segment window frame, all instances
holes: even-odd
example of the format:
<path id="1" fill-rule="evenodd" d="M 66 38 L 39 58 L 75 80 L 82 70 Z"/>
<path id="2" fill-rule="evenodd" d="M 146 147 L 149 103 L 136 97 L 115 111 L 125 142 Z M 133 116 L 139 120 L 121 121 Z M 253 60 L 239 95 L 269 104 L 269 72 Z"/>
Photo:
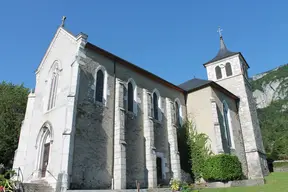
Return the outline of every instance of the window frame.
<path id="1" fill-rule="evenodd" d="M 223 78 L 221 67 L 218 65 L 217 65 L 214 70 L 215 71 L 216 79 L 218 80 Z M 218 79 L 217 71 L 219 68 L 220 76 Z"/>
<path id="2" fill-rule="evenodd" d="M 230 77 L 230 76 L 233 76 L 233 71 L 232 71 L 232 67 L 230 62 L 228 62 L 225 64 L 225 74 L 226 74 L 226 77 Z M 227 72 L 227 69 L 229 67 L 230 68 L 231 74 L 229 76 Z M 227 67 L 227 66 L 229 66 Z"/>
<path id="3" fill-rule="evenodd" d="M 94 103 L 101 104 L 105 106 L 107 105 L 107 81 L 108 75 L 106 69 L 101 64 L 100 67 L 99 65 L 95 71 L 94 76 L 94 89 L 95 87 L 94 94 Z M 102 102 L 96 100 L 97 83 L 97 75 L 99 70 L 101 70 L 103 74 L 103 91 Z"/>
<path id="4" fill-rule="evenodd" d="M 137 114 L 137 109 L 138 105 L 137 100 L 137 85 L 134 80 L 135 79 L 130 78 L 127 82 L 127 96 L 126 94 L 127 98 L 126 101 L 127 105 L 126 103 L 127 109 L 126 108 L 127 112 L 134 113 L 136 116 Z M 133 91 L 133 102 L 132 111 L 129 110 L 129 84 L 131 83 Z"/>
<path id="5" fill-rule="evenodd" d="M 152 93 L 152 100 L 153 104 L 152 102 L 153 109 L 152 107 L 153 111 L 153 119 L 158 121 L 161 122 L 162 120 L 162 109 L 161 100 L 161 96 L 158 90 L 156 89 L 154 89 Z M 158 117 L 156 120 L 154 113 L 155 115 L 154 102 L 154 94 L 156 94 L 157 98 L 158 109 L 157 110 Z"/>
<path id="6" fill-rule="evenodd" d="M 60 76 L 60 71 L 62 71 L 61 66 L 58 60 L 54 61 L 48 73 L 49 74 L 49 78 L 48 82 L 49 86 L 48 100 L 45 106 L 47 112 L 51 111 L 52 110 L 56 107 L 57 95 L 59 82 Z"/>
<path id="7" fill-rule="evenodd" d="M 235 147 L 234 141 L 233 128 L 231 120 L 231 116 L 230 109 L 228 104 L 224 99 L 222 103 L 223 109 L 223 121 L 225 132 L 227 135 L 227 131 L 229 131 L 229 133 L 230 141 L 229 142 L 228 140 L 228 138 L 225 134 L 225 137 L 229 143 L 231 144 L 227 143 L 227 144 L 230 149 L 234 149 Z M 227 111 L 226 116 L 225 114 L 225 110 Z M 227 128 L 227 123 L 228 125 L 228 130 Z"/>
<path id="8" fill-rule="evenodd" d="M 174 122 L 176 126 L 180 126 L 180 128 L 183 124 L 183 120 L 182 107 L 181 103 L 179 99 L 180 98 L 176 98 L 173 104 L 174 104 L 175 114 L 175 122 Z M 179 117 L 177 117 L 177 116 L 177 106 L 178 104 L 179 115 L 178 113 Z M 176 123 L 178 122 L 177 118 L 179 118 L 179 124 Z"/>

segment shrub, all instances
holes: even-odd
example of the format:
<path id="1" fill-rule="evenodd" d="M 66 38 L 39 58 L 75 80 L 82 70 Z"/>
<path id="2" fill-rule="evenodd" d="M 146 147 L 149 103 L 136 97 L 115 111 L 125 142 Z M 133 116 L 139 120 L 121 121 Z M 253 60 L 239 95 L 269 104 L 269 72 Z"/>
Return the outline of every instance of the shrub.
<path id="1" fill-rule="evenodd" d="M 204 180 L 209 182 L 214 181 L 218 181 L 225 182 L 229 181 L 242 179 L 243 174 L 242 173 L 242 169 L 241 164 L 237 157 L 235 156 L 230 155 L 226 154 L 222 154 L 218 155 L 212 156 L 205 161 L 203 171 L 203 176 Z"/>
<path id="2" fill-rule="evenodd" d="M 177 191 L 186 192 L 199 192 L 199 190 L 197 189 L 194 188 L 196 187 L 192 184 L 190 184 L 190 185 L 185 182 L 180 182 L 182 181 L 172 179 L 170 182 L 170 187 L 173 192 Z"/>
<path id="3" fill-rule="evenodd" d="M 193 122 L 186 119 L 186 120 L 181 129 L 183 129 L 186 131 L 188 148 L 189 148 L 189 156 L 192 163 L 192 167 L 191 170 L 193 174 L 194 180 L 198 181 L 201 179 L 202 175 L 202 168 L 203 170 L 205 160 L 213 154 L 208 144 L 209 140 L 209 138 L 206 134 L 202 133 L 198 133 L 195 126 Z M 183 139 L 180 136 L 181 140 Z"/>
<path id="4" fill-rule="evenodd" d="M 15 185 L 13 181 L 11 180 L 10 179 L 11 176 L 15 175 L 15 172 L 11 170 L 8 171 L 4 174 L 0 174 L 0 192 L 13 192 L 15 187 Z"/>

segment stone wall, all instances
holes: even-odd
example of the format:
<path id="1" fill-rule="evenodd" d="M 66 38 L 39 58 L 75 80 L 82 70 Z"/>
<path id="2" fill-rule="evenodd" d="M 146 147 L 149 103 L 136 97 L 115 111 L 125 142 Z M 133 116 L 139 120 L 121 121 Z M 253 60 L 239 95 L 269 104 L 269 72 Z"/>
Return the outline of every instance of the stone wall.
<path id="1" fill-rule="evenodd" d="M 231 98 L 218 90 L 214 88 L 212 90 L 212 94 L 215 99 L 217 105 L 219 122 L 221 129 L 222 133 L 221 135 L 224 152 L 230 153 L 237 156 L 240 161 L 242 165 L 242 169 L 244 176 L 248 176 L 247 160 L 246 159 L 244 142 L 240 122 L 239 116 L 238 115 L 237 102 L 236 100 Z M 227 142 L 224 136 L 223 111 L 223 102 L 224 100 L 227 104 L 229 108 L 229 113 L 230 117 L 228 117 L 228 122 L 230 119 L 230 131 L 232 131 L 231 136 L 232 142 L 232 146 L 231 148 L 227 147 Z"/>
<path id="2" fill-rule="evenodd" d="M 106 104 L 97 102 L 94 101 L 95 83 L 95 71 L 100 64 L 97 61 L 90 58 L 81 58 L 85 64 L 80 67 L 80 80 L 78 102 L 77 106 L 76 127 L 74 146 L 74 151 L 72 173 L 72 181 L 70 187 L 72 189 L 111 189 L 112 184 L 113 142 L 113 115 L 114 105 L 113 101 L 114 79 L 110 77 L 111 72 L 107 66 L 106 68 L 108 75 L 107 87 L 108 91 Z"/>
<path id="3" fill-rule="evenodd" d="M 245 63 L 239 55 L 235 55 L 207 65 L 206 66 L 208 78 L 209 80 L 213 80 L 240 98 L 239 107 L 239 115 L 243 137 L 248 168 L 248 178 L 259 178 L 263 177 L 265 167 L 263 167 L 264 163 L 261 163 L 262 160 L 261 155 L 265 156 L 263 151 L 261 134 L 259 125 L 258 124 L 257 113 L 255 109 L 254 111 L 253 105 L 255 105 L 251 91 L 247 84 L 248 82 L 241 69 L 241 65 Z M 223 72 L 224 75 L 222 79 L 216 80 L 215 71 L 215 66 L 227 63 L 225 62 L 230 62 L 231 64 L 233 75 L 227 78 Z"/>
<path id="4" fill-rule="evenodd" d="M 146 179 L 147 179 L 146 173 L 145 162 L 145 142 L 143 128 L 142 116 L 142 112 L 140 107 L 139 106 L 137 112 L 138 110 L 137 117 L 135 114 L 131 113 L 127 113 L 126 117 L 125 132 L 125 136 L 127 145 L 126 150 L 126 160 L 127 170 L 126 175 L 127 183 L 126 188 L 128 189 L 132 188 L 133 190 L 136 186 L 136 180 L 141 183 L 141 187 L 147 187 L 147 183 Z M 137 94 L 141 99 L 142 97 L 142 90 L 138 88 L 138 94 Z"/>
<path id="5" fill-rule="evenodd" d="M 169 146 L 168 137 L 168 129 L 166 115 L 166 97 L 174 102 L 176 98 L 180 100 L 183 118 L 186 114 L 184 95 L 178 91 L 156 82 L 151 79 L 105 57 L 89 50 L 86 50 L 85 55 L 82 59 L 77 112 L 75 142 L 72 175 L 71 189 L 105 189 L 112 188 L 114 180 L 114 189 L 132 188 L 136 188 L 135 181 L 140 182 L 141 187 L 156 187 L 157 180 L 152 176 L 156 171 L 156 155 L 162 155 L 165 168 L 165 184 L 171 178 Z M 95 74 L 96 70 L 100 65 L 107 71 L 108 81 L 106 100 L 105 104 L 94 102 L 95 80 Z M 156 89 L 160 92 L 161 110 L 162 116 L 160 124 L 154 124 L 153 121 L 145 126 L 145 122 L 149 121 L 147 93 L 151 94 Z M 131 113 L 127 108 L 127 94 L 122 92 L 126 89 L 127 92 L 128 83 L 132 78 L 135 83 L 136 93 L 134 102 L 135 108 Z M 116 77 L 116 98 L 115 103 L 116 107 L 114 107 L 114 73 Z M 153 140 L 150 141 L 149 135 L 145 134 L 151 128 L 153 132 L 152 136 Z M 113 130 L 113 110 L 115 110 L 115 127 Z M 171 131 L 170 141 L 175 135 Z M 153 174 L 148 175 L 150 167 Z M 158 137 L 154 138 L 154 131 Z M 174 165 L 177 160 L 174 156 Z M 152 149 L 156 148 L 154 155 Z M 171 125 L 171 113 L 169 116 Z M 172 154 L 178 154 L 174 150 Z M 114 163 L 114 173 L 113 170 L 113 161 Z M 157 143 L 153 142 L 157 139 Z M 173 145 L 175 150 L 174 141 Z"/>

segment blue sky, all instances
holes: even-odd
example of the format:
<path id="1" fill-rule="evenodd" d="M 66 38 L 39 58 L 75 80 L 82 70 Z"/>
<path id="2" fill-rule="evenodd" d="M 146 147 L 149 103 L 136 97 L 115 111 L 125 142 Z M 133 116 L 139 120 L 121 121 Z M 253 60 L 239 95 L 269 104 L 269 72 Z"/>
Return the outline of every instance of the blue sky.
<path id="1" fill-rule="evenodd" d="M 249 74 L 253 75 L 270 69 L 288 62 L 287 46 L 288 42 L 288 23 L 287 14 L 288 2 L 282 1 L 255 1 L 242 0 L 238 1 L 204 0 L 198 1 L 184 0 L 180 1 L 164 0 L 147 0 L 143 1 L 127 0 L 83 1 L 65 0 L 34 1 L 10 0 L 1 2 L 0 10 L 1 42 L 0 46 L 1 60 L 0 81 L 4 80 L 16 83 L 23 83 L 31 89 L 35 84 L 35 77 L 34 72 L 41 60 L 59 24 L 63 15 L 67 16 L 66 28 L 76 34 L 82 32 L 88 34 L 89 41 L 145 69 L 150 71 L 175 84 L 179 84 L 194 77 L 206 79 L 206 71 L 202 64 L 216 56 L 219 46 L 219 36 L 216 31 L 219 24 L 223 30 L 223 34 L 226 45 L 232 51 L 241 51 L 250 66 Z"/>

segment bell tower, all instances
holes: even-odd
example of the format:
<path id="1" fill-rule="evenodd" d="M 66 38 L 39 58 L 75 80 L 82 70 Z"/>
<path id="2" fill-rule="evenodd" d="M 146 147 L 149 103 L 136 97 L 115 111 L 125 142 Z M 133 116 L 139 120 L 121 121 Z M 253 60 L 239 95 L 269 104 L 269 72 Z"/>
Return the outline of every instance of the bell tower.
<path id="1" fill-rule="evenodd" d="M 205 63 L 204 66 L 207 71 L 208 80 L 214 81 L 240 98 L 238 105 L 238 113 L 240 121 L 242 132 L 246 156 L 248 168 L 248 178 L 260 178 L 269 173 L 266 158 L 266 153 L 263 144 L 262 137 L 257 114 L 256 108 L 256 104 L 253 97 L 252 90 L 248 77 L 248 72 L 249 66 L 241 52 L 233 52 L 227 49 L 223 38 L 221 33 L 222 31 L 219 27 L 218 31 L 220 36 L 220 48 L 216 56 L 211 60 Z"/>

